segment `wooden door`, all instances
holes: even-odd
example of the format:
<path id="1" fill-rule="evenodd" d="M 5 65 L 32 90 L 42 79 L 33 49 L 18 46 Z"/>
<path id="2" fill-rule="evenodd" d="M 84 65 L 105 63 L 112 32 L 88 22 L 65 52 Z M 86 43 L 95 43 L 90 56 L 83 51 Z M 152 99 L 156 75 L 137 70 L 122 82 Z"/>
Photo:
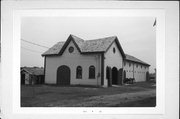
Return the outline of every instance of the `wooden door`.
<path id="1" fill-rule="evenodd" d="M 60 66 L 57 70 L 57 84 L 60 85 L 70 85 L 70 68 L 67 66 L 64 65 Z"/>

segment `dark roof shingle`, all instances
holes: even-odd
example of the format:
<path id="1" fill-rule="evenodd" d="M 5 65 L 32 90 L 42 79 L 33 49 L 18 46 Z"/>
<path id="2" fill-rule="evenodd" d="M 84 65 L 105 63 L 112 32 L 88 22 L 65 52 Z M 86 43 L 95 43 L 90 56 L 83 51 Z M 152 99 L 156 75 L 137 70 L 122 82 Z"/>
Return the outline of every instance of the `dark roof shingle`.
<path id="1" fill-rule="evenodd" d="M 72 35 L 70 35 L 78 46 L 80 50 L 82 53 L 95 52 L 105 52 L 107 49 L 117 37 L 115 36 L 110 37 L 102 38 L 91 40 L 84 40 L 76 36 Z M 60 52 L 62 48 L 65 43 L 66 42 L 59 42 L 53 46 L 45 52 L 41 55 L 43 56 L 48 55 L 56 55 Z"/>
<path id="2" fill-rule="evenodd" d="M 80 49 L 81 49 L 81 48 L 84 44 L 85 41 L 82 39 L 76 36 L 72 35 L 71 36 L 74 40 Z"/>
<path id="3" fill-rule="evenodd" d="M 65 42 L 59 42 L 57 43 L 46 51 L 46 52 L 43 53 L 42 56 L 47 55 L 57 55 L 59 53 Z"/>
<path id="4" fill-rule="evenodd" d="M 96 39 L 92 40 L 88 40 L 84 42 L 83 47 L 81 47 L 82 52 L 103 52 L 107 50 L 107 49 L 112 43 L 115 39 L 117 37 L 108 37 L 104 38 Z"/>
<path id="5" fill-rule="evenodd" d="M 71 34 L 68 39 L 69 41 L 69 38 L 72 38 L 77 45 L 77 46 L 79 49 L 81 53 L 99 52 L 106 52 L 106 50 L 110 47 L 112 43 L 116 40 L 119 47 L 118 47 L 122 54 L 125 59 L 131 61 L 137 62 L 143 64 L 148 65 L 150 65 L 130 55 L 125 55 L 123 49 L 122 49 L 120 44 L 119 41 L 118 41 L 116 36 L 114 36 L 102 38 L 91 40 L 84 40 L 78 37 Z M 67 45 L 67 42 L 59 42 L 56 44 L 44 53 L 43 52 L 42 56 L 51 55 L 58 55 L 60 52 L 62 48 L 63 50 L 64 45 Z"/>

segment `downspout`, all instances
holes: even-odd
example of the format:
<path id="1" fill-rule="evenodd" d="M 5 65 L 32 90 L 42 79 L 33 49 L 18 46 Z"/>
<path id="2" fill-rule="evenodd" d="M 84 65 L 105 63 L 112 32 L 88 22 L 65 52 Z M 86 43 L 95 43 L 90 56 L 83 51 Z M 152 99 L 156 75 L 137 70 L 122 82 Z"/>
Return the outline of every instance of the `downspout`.
<path id="1" fill-rule="evenodd" d="M 99 86 L 98 81 L 98 80 L 100 76 L 100 73 L 101 69 L 100 71 L 101 63 L 101 56 L 99 55 L 94 57 L 96 58 L 96 66 L 97 67 L 96 70 L 97 68 L 97 73 L 98 73 L 96 77 L 97 79 L 97 86 Z"/>
<path id="2" fill-rule="evenodd" d="M 101 86 L 105 85 L 104 84 L 104 53 L 102 53 L 101 56 Z"/>

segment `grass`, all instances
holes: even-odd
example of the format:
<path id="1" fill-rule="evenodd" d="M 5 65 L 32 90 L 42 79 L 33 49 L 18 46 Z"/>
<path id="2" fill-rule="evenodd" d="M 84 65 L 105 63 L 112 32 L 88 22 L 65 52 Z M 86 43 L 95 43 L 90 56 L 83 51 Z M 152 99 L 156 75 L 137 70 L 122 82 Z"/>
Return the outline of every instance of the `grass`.
<path id="1" fill-rule="evenodd" d="M 79 103 L 80 102 L 87 98 L 89 98 L 95 96 L 113 95 L 134 92 L 134 93 L 137 92 L 155 89 L 155 88 L 151 82 L 143 82 L 139 83 L 136 83 L 132 85 L 125 85 L 118 87 L 112 87 L 106 88 L 90 86 L 76 86 L 78 85 L 72 86 L 67 86 L 47 85 L 32 85 L 30 86 L 26 85 L 22 85 L 21 88 L 21 106 L 24 107 L 45 107 L 63 104 L 68 104 L 65 106 L 70 106 L 73 104 Z M 124 104 L 127 105 L 128 107 L 128 104 Z M 117 105 L 120 106 L 122 105 Z"/>

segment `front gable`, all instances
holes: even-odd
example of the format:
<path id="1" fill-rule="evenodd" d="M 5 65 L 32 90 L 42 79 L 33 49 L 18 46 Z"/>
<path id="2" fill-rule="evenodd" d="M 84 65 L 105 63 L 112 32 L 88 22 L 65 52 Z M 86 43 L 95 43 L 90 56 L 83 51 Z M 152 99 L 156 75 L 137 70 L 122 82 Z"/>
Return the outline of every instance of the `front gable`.
<path id="1" fill-rule="evenodd" d="M 71 40 L 66 47 L 62 53 L 61 56 L 69 56 L 67 57 L 71 56 L 69 57 L 77 55 L 79 56 L 81 54 L 79 50 L 73 41 L 74 40 Z"/>
<path id="2" fill-rule="evenodd" d="M 119 57 L 123 59 L 123 56 L 120 50 L 119 49 L 117 44 L 115 43 L 117 42 L 113 42 L 112 44 L 105 53 L 105 56 L 107 56 L 108 54 L 109 58 L 113 58 L 115 55 L 115 57 Z"/>
<path id="3" fill-rule="evenodd" d="M 112 47 L 115 47 L 116 51 L 117 49 L 118 51 L 121 55 L 124 60 L 125 58 L 126 57 L 124 52 L 120 44 L 118 39 L 116 38 L 109 46 L 105 52 L 106 55 L 108 51 L 109 53 L 109 50 L 112 50 Z"/>
<path id="4" fill-rule="evenodd" d="M 73 38 L 72 35 L 70 35 L 64 44 L 62 48 L 59 53 L 59 55 L 62 55 L 65 51 L 66 50 L 67 51 L 67 48 L 68 50 L 71 44 L 72 46 L 74 49 L 74 50 L 78 50 L 79 53 L 81 53 L 81 51 L 79 47 Z M 69 47 L 68 48 L 68 46 L 69 46 Z M 67 53 L 68 52 L 66 52 L 66 53 Z"/>
<path id="5" fill-rule="evenodd" d="M 107 66 L 112 68 L 115 67 L 119 70 L 119 69 L 123 68 L 123 56 L 119 49 L 117 44 L 115 43 L 117 42 L 113 42 L 111 46 L 108 48 L 107 53 L 106 51 L 104 55 L 105 57 L 105 61 L 104 59 L 105 65 L 104 65 L 106 69 Z"/>

